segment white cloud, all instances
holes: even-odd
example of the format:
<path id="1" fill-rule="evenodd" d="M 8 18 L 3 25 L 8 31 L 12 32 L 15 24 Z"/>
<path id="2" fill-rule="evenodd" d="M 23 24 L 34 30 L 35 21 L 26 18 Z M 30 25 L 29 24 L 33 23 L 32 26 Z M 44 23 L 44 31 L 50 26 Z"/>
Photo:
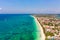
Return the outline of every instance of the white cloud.
<path id="1" fill-rule="evenodd" d="M 1 8 L 0 8 L 1 11 L 3 9 Z"/>

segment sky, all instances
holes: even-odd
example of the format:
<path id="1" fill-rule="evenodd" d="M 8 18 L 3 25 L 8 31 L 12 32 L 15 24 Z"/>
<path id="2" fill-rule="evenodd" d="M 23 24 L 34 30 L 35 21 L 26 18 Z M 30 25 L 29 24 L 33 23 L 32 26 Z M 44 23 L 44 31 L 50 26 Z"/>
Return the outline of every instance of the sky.
<path id="1" fill-rule="evenodd" d="M 60 0 L 0 0 L 0 13 L 60 13 Z"/>

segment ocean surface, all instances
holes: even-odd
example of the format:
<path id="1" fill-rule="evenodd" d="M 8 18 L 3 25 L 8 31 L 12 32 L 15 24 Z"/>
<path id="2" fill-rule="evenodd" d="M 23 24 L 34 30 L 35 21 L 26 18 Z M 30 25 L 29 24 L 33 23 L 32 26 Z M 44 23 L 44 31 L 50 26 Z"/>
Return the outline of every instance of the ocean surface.
<path id="1" fill-rule="evenodd" d="M 0 40 L 36 40 L 37 36 L 36 35 L 36 27 L 35 23 L 34 18 L 27 14 L 0 14 Z"/>
<path id="2" fill-rule="evenodd" d="M 60 19 L 60 14 L 59 15 L 58 13 L 57 18 Z"/>

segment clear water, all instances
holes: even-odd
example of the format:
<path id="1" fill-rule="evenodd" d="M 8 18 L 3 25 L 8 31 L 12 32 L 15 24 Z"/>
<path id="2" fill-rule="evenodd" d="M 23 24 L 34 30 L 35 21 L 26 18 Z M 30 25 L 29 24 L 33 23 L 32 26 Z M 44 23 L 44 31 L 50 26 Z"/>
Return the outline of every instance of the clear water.
<path id="1" fill-rule="evenodd" d="M 30 16 L 31 15 L 22 14 L 0 14 L 0 40 L 35 40 L 36 38 L 36 32 L 35 34 L 36 28 L 34 20 L 35 19 Z"/>

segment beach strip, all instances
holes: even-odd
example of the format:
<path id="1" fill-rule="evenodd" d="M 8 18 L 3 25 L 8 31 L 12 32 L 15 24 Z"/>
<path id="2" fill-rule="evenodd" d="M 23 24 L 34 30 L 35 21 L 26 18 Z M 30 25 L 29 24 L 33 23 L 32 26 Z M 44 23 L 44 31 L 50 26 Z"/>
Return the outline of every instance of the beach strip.
<path id="1" fill-rule="evenodd" d="M 36 17 L 32 16 L 34 19 L 36 23 L 37 29 L 39 32 L 37 34 L 37 40 L 45 40 L 45 35 L 42 27 L 38 21 Z"/>

